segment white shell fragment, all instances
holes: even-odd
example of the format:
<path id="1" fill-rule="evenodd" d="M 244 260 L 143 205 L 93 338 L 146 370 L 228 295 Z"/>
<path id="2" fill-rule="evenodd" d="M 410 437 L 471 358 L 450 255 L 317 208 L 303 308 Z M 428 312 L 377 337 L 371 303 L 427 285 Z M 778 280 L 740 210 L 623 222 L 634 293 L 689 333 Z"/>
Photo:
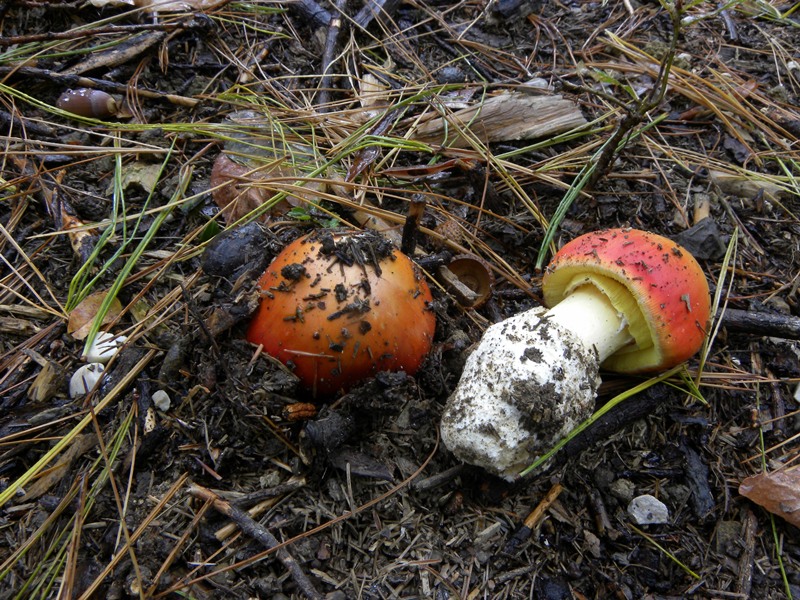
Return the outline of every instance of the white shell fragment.
<path id="1" fill-rule="evenodd" d="M 171 404 L 171 400 L 169 394 L 163 390 L 159 390 L 153 393 L 152 398 L 153 403 L 159 411 L 165 412 L 169 409 Z"/>
<path id="2" fill-rule="evenodd" d="M 69 389 L 69 394 L 72 399 L 86 394 L 91 391 L 102 377 L 104 372 L 104 365 L 98 362 L 94 362 L 82 366 L 74 372 L 70 380 Z"/>
<path id="3" fill-rule="evenodd" d="M 568 330 L 548 319 L 541 318 L 546 309 L 535 309 L 517 315 L 487 329 L 477 349 L 469 356 L 459 384 L 447 402 L 442 420 L 441 432 L 443 442 L 459 459 L 511 480 L 593 413 L 596 389 L 599 383 L 597 357 L 594 349 L 589 349 Z"/>
<path id="4" fill-rule="evenodd" d="M 97 336 L 87 352 L 83 358 L 88 362 L 108 363 L 120 348 L 127 340 L 127 336 L 115 336 L 114 334 L 106 332 L 100 332 Z"/>
<path id="5" fill-rule="evenodd" d="M 663 524 L 668 523 L 670 517 L 668 507 L 662 502 L 652 495 L 646 494 L 634 498 L 627 507 L 627 511 L 634 522 L 638 525 Z"/>

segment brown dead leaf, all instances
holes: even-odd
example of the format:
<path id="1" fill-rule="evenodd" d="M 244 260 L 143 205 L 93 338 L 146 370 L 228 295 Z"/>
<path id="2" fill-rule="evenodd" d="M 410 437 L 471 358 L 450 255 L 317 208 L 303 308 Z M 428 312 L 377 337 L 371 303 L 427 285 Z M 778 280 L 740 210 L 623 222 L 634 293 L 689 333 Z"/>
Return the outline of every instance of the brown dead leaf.
<path id="1" fill-rule="evenodd" d="M 107 292 L 103 291 L 99 291 L 92 294 L 86 298 L 74 309 L 70 313 L 68 324 L 68 333 L 78 340 L 82 340 L 86 338 L 90 330 L 100 308 L 106 297 Z M 103 319 L 101 325 L 106 324 L 116 319 L 122 310 L 121 303 L 116 297 L 112 302 L 110 307 Z"/>
<path id="2" fill-rule="evenodd" d="M 774 514 L 784 519 L 795 526 L 800 528 L 800 469 L 778 471 L 770 473 L 763 473 L 746 478 L 740 485 L 739 493 Z"/>
<path id="3" fill-rule="evenodd" d="M 302 173 L 291 166 L 288 161 L 284 164 L 277 160 L 271 165 L 255 169 L 236 162 L 222 152 L 214 162 L 210 179 L 213 200 L 222 209 L 222 213 L 228 223 L 236 221 L 271 199 L 281 188 L 270 184 L 271 179 L 287 185 L 292 177 L 302 177 Z M 282 214 L 292 206 L 299 206 L 301 201 L 288 195 L 285 200 L 274 206 L 269 212 L 262 216 L 261 220 L 268 220 L 270 216 Z M 320 189 L 319 185 L 310 182 L 306 187 L 308 199 L 315 199 L 314 191 Z"/>

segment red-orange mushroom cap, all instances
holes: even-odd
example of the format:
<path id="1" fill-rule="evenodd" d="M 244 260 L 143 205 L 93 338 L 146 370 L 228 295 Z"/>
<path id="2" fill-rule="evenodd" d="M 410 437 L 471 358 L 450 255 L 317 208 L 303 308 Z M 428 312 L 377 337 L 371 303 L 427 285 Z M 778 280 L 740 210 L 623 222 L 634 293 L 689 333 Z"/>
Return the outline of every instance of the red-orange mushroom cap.
<path id="1" fill-rule="evenodd" d="M 602 362 L 604 369 L 621 372 L 643 372 L 669 368 L 686 360 L 699 350 L 705 337 L 710 317 L 710 298 L 708 284 L 701 267 L 690 253 L 668 238 L 635 229 L 609 229 L 586 234 L 573 240 L 560 249 L 546 270 L 543 280 L 544 303 L 549 307 L 555 306 L 581 286 L 592 285 L 598 288 L 624 317 L 633 342 L 624 346 Z"/>
<path id="2" fill-rule="evenodd" d="M 431 347 L 435 326 L 435 317 L 430 307 L 432 297 L 428 286 L 411 260 L 374 232 L 340 232 L 320 231 L 298 239 L 290 244 L 279 254 L 259 280 L 263 299 L 248 329 L 247 339 L 292 368 L 304 387 L 315 396 L 329 396 L 381 371 L 402 371 L 413 374 L 418 370 Z"/>

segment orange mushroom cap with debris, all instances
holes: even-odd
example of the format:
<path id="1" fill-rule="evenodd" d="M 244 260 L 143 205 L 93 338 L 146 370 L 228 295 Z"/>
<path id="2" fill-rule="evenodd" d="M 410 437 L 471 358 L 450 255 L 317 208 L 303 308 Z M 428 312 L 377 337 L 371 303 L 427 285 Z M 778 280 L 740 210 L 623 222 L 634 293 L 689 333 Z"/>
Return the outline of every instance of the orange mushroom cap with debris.
<path id="1" fill-rule="evenodd" d="M 262 345 L 265 352 L 291 367 L 303 386 L 315 397 L 329 396 L 381 371 L 403 371 L 414 375 L 430 350 L 435 329 L 435 316 L 430 307 L 432 296 L 427 284 L 412 261 L 375 232 L 341 232 L 319 231 L 295 240 L 278 255 L 259 280 L 263 300 L 248 329 L 247 340 Z"/>

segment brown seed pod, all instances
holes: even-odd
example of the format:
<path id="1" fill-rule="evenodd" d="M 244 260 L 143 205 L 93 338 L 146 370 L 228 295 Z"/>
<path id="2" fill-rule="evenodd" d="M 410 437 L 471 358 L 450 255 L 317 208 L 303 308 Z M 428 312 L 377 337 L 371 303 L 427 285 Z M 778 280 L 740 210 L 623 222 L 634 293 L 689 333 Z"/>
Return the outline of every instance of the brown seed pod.
<path id="1" fill-rule="evenodd" d="M 461 283 L 475 293 L 475 298 L 468 301 L 457 298 L 462 305 L 468 308 L 477 308 L 484 304 L 490 297 L 494 280 L 492 272 L 487 262 L 475 255 L 456 255 L 448 265 L 449 270 L 456 276 Z"/>
<path id="2" fill-rule="evenodd" d="M 119 106 L 115 99 L 107 93 L 102 91 L 86 88 L 80 88 L 76 89 L 70 89 L 60 96 L 55 105 L 61 109 L 72 113 L 79 116 L 95 118 L 106 118 L 118 114 L 119 110 Z"/>

